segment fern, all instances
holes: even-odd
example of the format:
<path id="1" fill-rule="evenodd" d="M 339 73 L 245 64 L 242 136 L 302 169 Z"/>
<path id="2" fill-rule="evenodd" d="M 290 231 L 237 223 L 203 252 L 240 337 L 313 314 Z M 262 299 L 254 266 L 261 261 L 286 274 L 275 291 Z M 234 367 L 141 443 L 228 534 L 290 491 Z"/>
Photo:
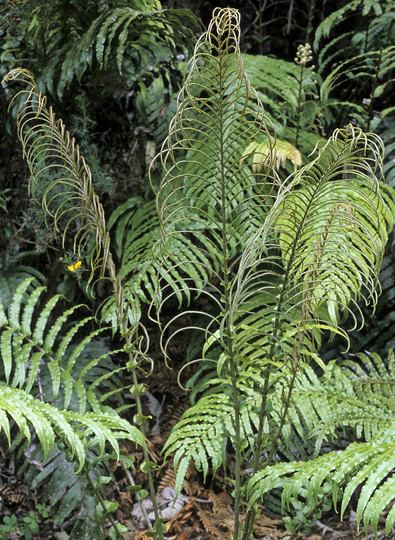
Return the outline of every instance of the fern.
<path id="1" fill-rule="evenodd" d="M 272 489 L 283 488 L 282 502 L 298 514 L 294 519 L 285 518 L 286 526 L 293 531 L 299 531 L 303 524 L 307 525 L 321 516 L 323 510 L 333 505 L 336 510 L 337 500 L 342 500 L 341 513 L 342 518 L 353 493 L 358 492 L 357 516 L 358 522 L 363 521 L 366 532 L 370 522 L 376 534 L 379 516 L 387 505 L 393 502 L 394 479 L 392 473 L 394 466 L 394 442 L 395 434 L 394 411 L 394 379 L 395 371 L 394 354 L 390 355 L 388 363 L 384 362 L 375 354 L 370 358 L 361 353 L 356 361 L 348 361 L 341 367 L 332 363 L 319 379 L 310 367 L 299 375 L 292 396 L 292 406 L 289 410 L 289 420 L 292 430 L 284 430 L 283 439 L 288 448 L 295 452 L 295 441 L 299 439 L 308 442 L 308 438 L 315 440 L 315 457 L 320 449 L 324 440 L 336 441 L 340 434 L 339 430 L 348 431 L 349 437 L 353 435 L 355 440 L 363 438 L 366 442 L 355 442 L 346 448 L 303 462 L 283 463 L 264 469 L 249 481 L 248 488 L 251 494 L 251 504 Z M 394 521 L 394 511 L 389 512 L 386 523 L 387 535 Z M 273 398 L 273 409 L 280 409 L 281 403 Z M 305 507 L 302 514 L 296 510 Z"/>
<path id="2" fill-rule="evenodd" d="M 70 458 L 75 457 L 81 471 L 85 462 L 85 452 L 92 444 L 97 445 L 102 453 L 107 440 L 119 456 L 118 438 L 128 438 L 144 446 L 144 439 L 140 432 L 116 414 L 104 412 L 94 391 L 96 381 L 91 384 L 91 388 L 85 386 L 83 376 L 99 362 L 96 358 L 75 377 L 74 365 L 86 345 L 93 339 L 97 332 L 89 333 L 73 351 L 69 349 L 70 342 L 83 325 L 90 319 L 83 320 L 64 333 L 64 328 L 68 317 L 74 316 L 79 306 L 74 306 L 58 317 L 50 324 L 59 296 L 53 298 L 38 312 L 38 303 L 44 287 L 36 287 L 28 294 L 33 277 L 22 282 L 16 290 L 12 302 L 6 311 L 0 304 L 0 323 L 2 328 L 0 341 L 2 381 L 0 389 L 1 397 L 1 427 L 11 445 L 10 422 L 8 416 L 16 423 L 21 437 L 31 440 L 30 429 L 34 428 L 46 459 L 49 455 L 56 441 L 65 443 L 70 450 Z M 73 393 L 75 393 L 81 413 L 67 410 Z M 57 400 L 61 383 L 63 388 L 63 410 L 54 406 Z M 43 395 L 44 385 L 42 381 L 49 376 L 51 381 L 50 391 Z M 96 406 L 94 412 L 85 412 L 87 399 Z M 53 403 L 43 402 L 44 397 Z M 56 355 L 51 351 L 57 349 Z"/>
<path id="3" fill-rule="evenodd" d="M 28 87 L 14 98 L 19 101 L 18 118 L 18 135 L 22 143 L 31 174 L 32 193 L 40 200 L 45 211 L 53 218 L 55 229 L 63 227 L 63 243 L 69 233 L 73 239 L 73 251 L 80 261 L 83 250 L 91 263 L 90 282 L 97 270 L 100 278 L 107 274 L 112 285 L 116 307 L 117 325 L 123 341 L 123 349 L 128 357 L 127 366 L 132 375 L 132 384 L 137 410 L 135 421 L 140 426 L 144 418 L 141 401 L 144 385 L 138 383 L 137 371 L 148 356 L 142 350 L 142 339 L 137 335 L 138 327 L 135 304 L 125 301 L 124 287 L 117 273 L 110 248 L 110 239 L 102 206 L 93 188 L 90 169 L 61 121 L 56 121 L 52 111 L 46 108 L 46 98 L 39 92 L 33 77 L 29 72 L 17 68 L 7 76 L 7 81 L 17 79 Z M 87 336 L 70 354 L 67 365 L 63 372 L 59 368 L 59 357 L 55 356 L 47 365 L 51 375 L 54 397 L 58 395 L 61 380 L 65 390 L 64 404 L 68 407 L 74 390 L 78 397 L 81 408 L 88 399 L 95 411 L 83 417 L 87 426 L 86 433 L 94 432 L 96 442 L 102 450 L 105 440 L 111 438 L 110 442 L 116 450 L 117 432 L 112 433 L 110 419 L 101 409 L 94 391 L 88 393 L 82 380 L 73 381 L 71 373 L 78 356 L 91 337 Z M 55 322 L 44 341 L 44 326 L 37 323 L 35 332 L 44 352 L 48 353 L 54 344 L 54 339 L 69 310 Z M 151 496 L 156 499 L 147 445 L 142 445 Z M 152 500 L 156 519 L 155 529 L 159 538 L 163 538 L 156 500 Z M 83 322 L 79 322 L 65 337 L 61 344 L 63 351 Z M 39 319 L 44 324 L 57 299 L 50 300 Z M 93 487 L 106 516 L 109 509 L 97 489 Z M 92 384 L 90 390 L 110 376 L 108 372 Z M 136 436 L 143 442 L 143 436 L 138 429 L 130 426 Z M 18 367 L 27 363 L 26 354 L 22 361 L 18 361 Z M 34 361 L 39 364 L 42 353 L 41 349 Z M 33 346 L 33 342 L 25 347 L 27 354 Z M 116 532 L 117 527 L 110 514 L 109 518 Z M 84 373 L 98 362 L 93 361 Z M 104 396 L 117 393 L 116 388 Z M 7 334 L 7 346 L 12 342 Z M 23 340 L 22 335 L 15 340 Z M 19 381 L 23 379 L 19 371 Z M 118 432 L 123 437 L 124 433 Z"/>
<path id="4" fill-rule="evenodd" d="M 284 488 L 282 496 L 283 505 L 289 504 L 303 509 L 303 513 L 298 515 L 295 520 L 286 519 L 287 528 L 295 532 L 300 529 L 300 523 L 307 524 L 313 520 L 319 519 L 321 512 L 317 507 L 317 501 L 320 505 L 326 499 L 332 499 L 335 508 L 340 497 L 342 501 L 340 514 L 342 518 L 352 495 L 358 487 L 362 487 L 357 508 L 357 516 L 358 524 L 362 518 L 367 535 L 368 525 L 372 525 L 373 531 L 377 533 L 378 518 L 387 505 L 393 502 L 395 479 L 392 473 L 394 466 L 394 442 L 376 442 L 374 443 L 352 443 L 345 450 L 330 453 L 310 461 L 302 462 L 281 463 L 265 469 L 250 479 L 248 486 L 250 505 L 272 488 Z M 386 534 L 388 534 L 395 520 L 393 508 L 386 518 Z"/>
<path id="5" fill-rule="evenodd" d="M 161 154 L 163 177 L 157 196 L 161 230 L 160 245 L 164 269 L 172 271 L 175 239 L 190 238 L 210 262 L 214 277 L 201 293 L 209 302 L 211 312 L 194 310 L 189 315 L 202 319 L 191 326 L 204 332 L 204 343 L 200 357 L 216 366 L 215 393 L 202 396 L 176 426 L 166 446 L 167 454 L 176 451 L 178 490 L 191 458 L 207 474 L 211 462 L 215 468 L 223 464 L 223 450 L 217 439 L 229 437 L 235 452 L 235 537 L 238 530 L 238 506 L 240 501 L 241 461 L 248 449 L 253 452 L 252 475 L 257 472 L 266 445 L 267 463 L 272 461 L 285 424 L 298 372 L 310 358 L 322 365 L 316 351 L 321 332 L 328 330 L 346 336 L 339 324 L 359 298 L 376 303 L 378 273 L 393 216 L 393 209 L 381 185 L 383 148 L 379 137 L 351 127 L 335 131 L 329 140 L 318 144 L 315 157 L 281 183 L 273 168 L 276 146 L 267 130 L 264 136 L 269 143 L 262 152 L 262 167 L 258 170 L 254 143 L 265 124 L 260 101 L 250 86 L 238 48 L 238 13 L 230 9 L 216 11 L 208 31 L 197 44 L 179 99 L 178 107 Z M 281 406 L 270 416 L 273 373 L 277 376 L 282 390 Z M 169 322 L 164 328 L 163 349 L 166 357 L 170 341 L 180 333 Z M 176 252 L 180 259 L 180 271 L 192 264 L 191 255 L 185 247 Z M 160 291 L 160 310 L 173 295 L 166 283 Z M 242 538 L 251 534 L 254 509 L 250 508 Z M 193 264 L 206 272 L 207 262 L 199 261 L 195 253 Z M 196 293 L 195 279 L 179 280 Z M 226 427 L 226 419 L 233 410 L 232 429 Z M 244 414 L 255 421 L 247 420 L 248 435 L 243 430 Z M 255 395 L 248 399 L 248 382 L 255 390 Z M 255 404 L 249 413 L 245 403 Z M 253 422 L 257 433 L 250 437 Z M 210 377 L 205 378 L 206 387 L 211 386 Z M 245 148 L 252 148 L 248 156 Z"/>
<path id="6" fill-rule="evenodd" d="M 100 5 L 84 10 L 74 6 L 70 10 L 56 2 L 53 7 L 38 5 L 32 11 L 30 21 L 25 22 L 26 47 L 33 57 L 33 53 L 41 55 L 36 66 L 32 63 L 42 90 L 61 98 L 66 90 L 76 81 L 80 82 L 88 72 L 99 69 L 106 70 L 111 74 L 118 68 L 119 73 L 125 72 L 136 80 L 146 72 L 156 57 L 171 57 L 176 55 L 178 50 L 188 49 L 193 34 L 199 27 L 198 19 L 188 10 L 163 10 L 160 1 L 134 0 L 125 7 L 124 2 L 115 2 L 111 7 Z M 69 40 L 70 32 L 74 38 L 71 44 Z M 15 65 L 9 65 L 8 69 L 15 68 Z"/>
<path id="7" fill-rule="evenodd" d="M 333 11 L 330 15 L 323 20 L 316 30 L 315 35 L 314 48 L 317 49 L 319 44 L 323 37 L 328 37 L 335 26 L 342 22 L 355 12 L 359 10 L 362 16 L 373 14 L 370 23 L 372 30 L 367 31 L 364 41 L 369 38 L 369 34 L 371 34 L 370 39 L 377 37 L 378 32 L 372 29 L 376 28 L 379 29 L 380 37 L 385 40 L 389 38 L 394 15 L 393 4 L 387 1 L 380 3 L 370 0 L 352 0 L 337 10 Z"/>

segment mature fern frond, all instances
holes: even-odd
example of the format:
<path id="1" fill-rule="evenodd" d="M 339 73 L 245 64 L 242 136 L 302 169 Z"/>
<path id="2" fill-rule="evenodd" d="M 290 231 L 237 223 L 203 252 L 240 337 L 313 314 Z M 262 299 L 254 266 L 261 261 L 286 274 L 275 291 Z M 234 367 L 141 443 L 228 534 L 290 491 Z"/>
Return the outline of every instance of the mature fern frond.
<path id="1" fill-rule="evenodd" d="M 336 509 L 338 499 L 342 499 L 341 512 L 341 519 L 351 498 L 357 488 L 362 488 L 358 498 L 357 513 L 358 524 L 363 518 L 366 534 L 370 523 L 376 534 L 379 516 L 388 504 L 393 503 L 395 483 L 393 472 L 395 465 L 395 445 L 393 440 L 386 442 L 377 440 L 373 443 L 352 443 L 345 450 L 330 453 L 310 461 L 302 462 L 281 463 L 264 469 L 251 478 L 248 484 L 251 505 L 267 492 L 275 488 L 283 488 L 282 498 L 283 506 L 287 505 L 296 508 L 304 508 L 296 518 L 287 520 L 287 528 L 297 531 L 301 523 L 308 523 L 319 518 L 322 513 L 322 505 L 327 505 L 330 499 Z M 386 534 L 388 534 L 395 520 L 395 513 L 392 507 L 386 519 Z"/>
<path id="2" fill-rule="evenodd" d="M 9 386 L 22 388 L 36 396 L 45 391 L 46 400 L 57 402 L 65 408 L 69 407 L 71 400 L 78 405 L 79 411 L 83 413 L 89 401 L 93 407 L 98 402 L 92 392 L 99 373 L 103 383 L 112 373 L 99 371 L 97 367 L 110 352 L 103 354 L 103 347 L 98 358 L 85 356 L 85 351 L 101 331 L 88 332 L 76 347 L 73 343 L 78 333 L 86 330 L 87 325 L 93 321 L 91 317 L 83 318 L 67 329 L 68 322 L 75 317 L 80 306 L 72 306 L 57 317 L 55 313 L 56 308 L 61 299 L 60 295 L 54 296 L 39 310 L 39 306 L 44 287 L 32 287 L 33 278 L 23 280 L 16 290 L 11 303 L 6 312 L 0 303 L 0 319 L 1 331 L 0 346 L 1 358 L 0 371 Z M 91 388 L 87 385 L 90 370 L 96 377 L 90 374 Z"/>
<path id="3" fill-rule="evenodd" d="M 306 368 L 298 376 L 292 396 L 292 405 L 289 410 L 289 420 L 298 437 L 305 442 L 309 438 L 315 441 L 315 456 L 320 449 L 324 440 L 336 441 L 341 429 L 345 430 L 351 438 L 372 441 L 388 430 L 395 430 L 393 401 L 395 393 L 393 386 L 394 374 L 394 358 L 391 353 L 388 366 L 376 355 L 368 356 L 360 354 L 357 361 L 347 361 L 341 366 L 331 363 L 319 379 L 311 368 Z M 286 444 L 290 443 L 290 432 L 284 432 Z M 273 401 L 274 408 L 279 408 L 280 404 Z"/>
<path id="4" fill-rule="evenodd" d="M 101 412 L 97 414 L 93 412 L 82 414 L 56 408 L 48 403 L 36 399 L 26 391 L 16 388 L 0 385 L 0 426 L 11 445 L 10 423 L 8 417 L 9 415 L 18 427 L 21 439 L 25 437 L 29 443 L 31 438 L 30 432 L 31 426 L 37 435 L 44 454 L 44 458 L 48 457 L 53 448 L 55 440 L 64 444 L 69 451 L 69 458 L 79 464 L 76 473 L 81 471 L 85 462 L 85 454 L 87 449 L 93 446 L 98 446 L 102 455 L 107 441 L 119 457 L 119 450 L 118 439 L 129 439 L 142 446 L 145 444 L 143 436 L 138 429 L 132 426 L 125 420 L 114 414 Z"/>
<path id="5" fill-rule="evenodd" d="M 234 414 L 234 407 L 225 393 L 214 394 L 201 398 L 198 403 L 186 411 L 173 430 L 165 446 L 167 456 L 174 452 L 174 464 L 177 469 L 177 476 L 175 488 L 178 493 L 180 490 L 191 459 L 197 468 L 203 471 L 205 478 L 210 470 L 216 470 L 226 462 L 226 449 L 229 440 L 235 437 Z M 257 410 L 261 399 L 258 393 L 245 401 L 241 411 L 242 423 L 242 435 L 244 448 L 251 448 L 259 421 Z"/>
<path id="6" fill-rule="evenodd" d="M 295 443 L 298 439 L 308 444 L 311 439 L 316 441 L 315 457 L 320 449 L 324 439 L 335 441 L 342 429 L 355 438 L 363 438 L 366 442 L 352 443 L 348 448 L 302 462 L 283 463 L 264 469 L 249 481 L 248 487 L 252 497 L 251 503 L 272 489 L 283 488 L 282 501 L 296 518 L 286 518 L 288 528 L 295 531 L 303 522 L 307 525 L 320 517 L 322 511 L 332 504 L 336 507 L 338 499 L 342 499 L 341 517 L 353 493 L 361 486 L 357 510 L 358 521 L 362 519 L 366 530 L 370 522 L 376 533 L 378 518 L 385 507 L 393 501 L 394 478 L 393 474 L 395 454 L 394 388 L 395 366 L 394 356 L 391 352 L 388 362 L 382 360 L 376 355 L 358 355 L 358 360 L 348 361 L 342 366 L 331 363 L 319 379 L 310 367 L 298 374 L 292 397 L 292 404 L 288 412 L 288 424 L 283 431 L 283 440 L 288 448 L 278 447 L 278 453 L 296 457 L 298 448 Z M 387 534 L 395 519 L 393 510 L 387 516 L 386 530 Z M 276 392 L 272 398 L 273 409 L 281 410 Z M 302 452 L 302 458 L 308 457 Z"/>
<path id="7" fill-rule="evenodd" d="M 79 306 L 74 306 L 54 319 L 54 309 L 61 296 L 56 296 L 49 300 L 38 313 L 37 307 L 44 287 L 29 289 L 34 277 L 22 282 L 16 290 L 11 304 L 6 312 L 0 303 L 0 324 L 1 328 L 0 347 L 0 371 L 3 381 L 0 386 L 1 402 L 0 420 L 2 429 L 11 443 L 9 415 L 17 425 L 21 436 L 30 440 L 30 428 L 34 427 L 46 458 L 51 451 L 55 441 L 64 441 L 79 464 L 79 471 L 84 466 L 85 452 L 92 444 L 97 445 L 103 453 L 106 440 L 119 453 L 117 438 L 129 438 L 144 445 L 144 439 L 140 432 L 116 414 L 105 412 L 95 392 L 96 385 L 110 376 L 108 372 L 103 373 L 88 386 L 87 373 L 95 368 L 103 358 L 86 361 L 75 370 L 75 365 L 86 347 L 99 331 L 90 332 L 74 349 L 69 346 L 77 333 L 91 318 L 81 319 L 65 332 L 64 328 L 68 318 L 74 316 Z M 67 411 L 74 393 L 80 412 Z M 92 405 L 94 412 L 85 413 L 87 401 Z M 64 408 L 60 410 L 51 404 L 41 400 L 45 399 Z M 62 386 L 62 400 L 57 399 Z M 49 378 L 52 384 L 43 382 Z"/>
<path id="8" fill-rule="evenodd" d="M 173 9 L 163 10 L 159 0 L 133 0 L 126 5 L 122 2 L 115 2 L 111 7 L 101 6 L 88 16 L 83 11 L 69 14 L 67 30 L 63 19 L 68 16 L 61 12 L 52 12 L 49 16 L 44 6 L 37 6 L 33 14 L 34 21 L 28 30 L 31 40 L 38 48 L 44 34 L 53 36 L 47 45 L 47 58 L 40 77 L 41 90 L 46 85 L 46 91 L 62 98 L 65 91 L 75 80 L 81 81 L 89 69 L 114 69 L 118 68 L 119 72 L 126 72 L 136 80 L 153 63 L 154 58 L 175 56 L 179 50 L 188 49 L 194 33 L 199 27 L 199 22 L 190 10 L 185 9 L 179 10 Z M 71 44 L 68 38 L 71 30 L 74 38 Z"/>

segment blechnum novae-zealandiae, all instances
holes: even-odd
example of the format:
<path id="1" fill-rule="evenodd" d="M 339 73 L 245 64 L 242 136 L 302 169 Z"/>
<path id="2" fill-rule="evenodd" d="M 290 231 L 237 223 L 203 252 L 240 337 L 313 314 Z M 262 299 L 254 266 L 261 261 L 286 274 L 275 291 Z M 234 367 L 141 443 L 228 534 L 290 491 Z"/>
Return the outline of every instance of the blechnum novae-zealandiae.
<path id="1" fill-rule="evenodd" d="M 165 447 L 166 455 L 173 453 L 177 472 L 176 491 L 180 491 L 190 460 L 207 476 L 210 466 L 214 471 L 224 465 L 228 442 L 234 451 L 234 538 L 248 539 L 252 533 L 257 507 L 250 503 L 246 516 L 241 514 L 241 502 L 247 497 L 246 482 L 274 463 L 277 448 L 288 432 L 288 411 L 299 375 L 311 359 L 325 369 L 317 353 L 323 331 L 348 337 L 339 324 L 347 316 L 356 323 L 357 300 L 375 303 L 378 271 L 392 218 L 388 192 L 380 189 L 383 147 L 380 138 L 350 126 L 335 131 L 329 140 L 319 143 L 312 161 L 281 182 L 274 171 L 275 138 L 269 134 L 261 105 L 246 76 L 239 48 L 240 27 L 238 11 L 231 9 L 216 9 L 207 32 L 198 41 L 179 97 L 177 111 L 160 155 L 163 175 L 156 198 L 161 228 L 160 251 L 161 277 L 177 268 L 179 286 L 160 279 L 155 306 L 158 312 L 194 297 L 197 301 L 187 315 L 193 322 L 187 329 L 202 333 L 200 353 L 194 361 L 202 361 L 204 377 L 196 383 L 201 396 L 176 425 Z M 252 165 L 254 157 L 244 151 L 252 141 L 268 140 L 260 174 Z M 163 327 L 162 347 L 167 359 L 170 340 L 178 338 L 181 313 Z"/>
<path id="2" fill-rule="evenodd" d="M 63 248 L 70 242 L 77 261 L 90 262 L 88 283 L 98 279 L 108 278 L 113 288 L 113 297 L 117 318 L 116 329 L 119 333 L 127 359 L 127 367 L 131 374 L 132 384 L 129 389 L 136 401 L 136 413 L 133 418 L 136 427 L 121 419 L 129 428 L 122 431 L 114 420 L 115 434 L 111 434 L 104 423 L 108 420 L 102 415 L 103 426 L 100 426 L 100 418 L 95 433 L 99 439 L 101 449 L 104 450 L 104 436 L 100 431 L 100 427 L 115 448 L 115 439 L 129 437 L 141 445 L 144 456 L 143 470 L 148 476 L 148 483 L 153 502 L 155 517 L 154 527 L 147 518 L 147 525 L 154 530 L 157 538 L 163 538 L 163 523 L 159 517 L 152 475 L 152 466 L 142 427 L 144 420 L 141 397 L 145 390 L 144 384 L 140 383 L 137 374 L 147 360 L 145 338 L 149 338 L 145 330 L 140 334 L 138 315 L 132 298 L 125 299 L 123 284 L 117 273 L 110 248 L 110 239 L 102 206 L 94 190 L 91 173 L 74 140 L 70 136 L 61 120 L 56 120 L 53 110 L 47 108 L 46 99 L 39 91 L 31 73 L 22 69 L 14 69 L 6 76 L 5 81 L 16 81 L 24 86 L 10 104 L 18 103 L 17 125 L 18 133 L 31 176 L 29 189 L 31 194 L 41 205 L 53 221 L 55 233 L 62 231 Z M 56 320 L 50 334 L 53 338 L 59 328 Z M 114 522 L 115 534 L 122 536 L 118 526 Z M 48 367 L 55 378 L 54 365 Z M 17 416 L 8 411 L 19 426 Z M 80 380 L 80 389 L 83 394 L 83 381 Z M 28 301 L 30 317 L 32 306 Z M 38 299 L 35 292 L 31 298 Z M 61 376 L 56 371 L 56 379 Z"/>

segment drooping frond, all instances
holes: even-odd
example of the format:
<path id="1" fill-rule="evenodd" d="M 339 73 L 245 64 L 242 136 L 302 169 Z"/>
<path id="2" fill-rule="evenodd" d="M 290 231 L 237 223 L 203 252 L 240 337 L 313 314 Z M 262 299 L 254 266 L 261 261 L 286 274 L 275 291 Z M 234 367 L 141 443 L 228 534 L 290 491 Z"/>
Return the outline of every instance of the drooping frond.
<path id="1" fill-rule="evenodd" d="M 36 399 L 26 391 L 0 384 L 0 428 L 4 433 L 11 445 L 11 430 L 9 418 L 13 420 L 18 428 L 21 438 L 25 438 L 30 442 L 31 436 L 30 431 L 33 427 L 44 453 L 44 458 L 48 457 L 53 448 L 55 441 L 64 443 L 70 452 L 70 459 L 74 459 L 78 464 L 77 473 L 81 471 L 85 462 L 86 450 L 93 446 L 98 446 L 102 455 L 107 441 L 119 457 L 118 439 L 129 439 L 142 446 L 145 444 L 143 436 L 139 430 L 117 415 L 103 412 L 97 413 L 92 412 L 83 414 L 65 410 L 60 410 L 52 405 Z"/>
<path id="2" fill-rule="evenodd" d="M 115 413 L 108 413 L 101 403 L 103 398 L 97 394 L 96 387 L 101 382 L 105 384 L 108 378 L 116 373 L 98 369 L 98 365 L 108 356 L 108 352 L 98 358 L 84 358 L 84 351 L 93 341 L 99 331 L 88 332 L 76 345 L 75 338 L 93 318 L 80 319 L 67 329 L 67 322 L 76 316 L 79 306 L 74 306 L 59 315 L 54 312 L 61 296 L 55 296 L 40 308 L 40 299 L 45 287 L 32 287 L 33 277 L 23 281 L 16 290 L 6 312 L 0 302 L 0 426 L 11 445 L 10 417 L 18 428 L 20 436 L 30 441 L 32 427 L 36 431 L 45 458 L 50 454 L 55 442 L 64 442 L 79 465 L 79 470 L 83 468 L 86 450 L 95 444 L 103 454 L 106 440 L 119 455 L 118 439 L 128 438 L 143 446 L 145 440 L 139 431 Z M 85 412 L 89 403 L 94 412 Z M 78 412 L 71 410 L 71 401 L 73 406 Z M 88 378 L 91 371 L 95 377 Z M 110 395 L 116 391 L 110 388 Z"/>
<path id="3" fill-rule="evenodd" d="M 106 232 L 103 209 L 93 187 L 90 169 L 79 152 L 78 146 L 70 136 L 61 120 L 56 120 L 51 108 L 47 108 L 46 99 L 39 91 L 31 73 L 22 69 L 15 69 L 6 76 L 5 81 L 18 81 L 27 87 L 14 98 L 20 100 L 17 119 L 18 127 L 18 136 L 22 143 L 25 157 L 31 174 L 30 189 L 33 197 L 41 203 L 46 213 L 53 218 L 55 232 L 62 235 L 64 243 L 67 237 L 74 238 L 74 250 L 81 258 L 81 252 L 85 252 L 90 258 L 93 269 L 99 267 L 102 276 L 108 263 L 109 253 L 109 240 Z"/>
<path id="4" fill-rule="evenodd" d="M 328 142 L 321 147 L 317 157 L 308 165 L 296 172 L 290 183 L 284 185 L 267 220 L 267 224 L 252 242 L 241 261 L 239 272 L 238 297 L 243 298 L 243 290 L 250 282 L 255 283 L 260 274 L 254 268 L 266 260 L 275 265 L 276 271 L 261 272 L 265 292 L 271 296 L 275 305 L 280 294 L 284 317 L 292 318 L 296 311 L 305 322 L 311 317 L 324 320 L 326 324 L 338 325 L 341 312 L 348 309 L 348 305 L 361 295 L 367 302 L 376 300 L 377 276 L 387 238 L 387 230 L 392 224 L 393 210 L 382 197 L 378 187 L 381 176 L 382 146 L 380 139 L 373 135 L 366 135 L 350 126 L 345 130 L 337 130 Z M 273 232 L 278 239 L 279 245 L 273 243 Z M 279 246 L 281 254 L 280 260 L 275 252 Z M 281 266 L 285 269 L 283 275 L 278 271 Z M 365 288 L 360 292 L 361 284 Z"/>

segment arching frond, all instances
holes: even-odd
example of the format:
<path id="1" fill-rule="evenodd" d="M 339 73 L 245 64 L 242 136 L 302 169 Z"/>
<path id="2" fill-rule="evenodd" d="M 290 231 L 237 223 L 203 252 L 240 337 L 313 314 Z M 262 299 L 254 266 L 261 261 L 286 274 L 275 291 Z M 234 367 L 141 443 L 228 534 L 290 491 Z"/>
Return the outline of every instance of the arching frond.
<path id="1" fill-rule="evenodd" d="M 30 442 L 30 431 L 32 427 L 37 435 L 44 454 L 44 458 L 48 457 L 53 448 L 55 441 L 62 442 L 68 449 L 70 453 L 70 459 L 78 463 L 77 473 L 81 471 L 85 462 L 85 454 L 87 449 L 94 445 L 98 447 L 102 455 L 107 441 L 119 457 L 118 439 L 129 439 L 142 446 L 145 444 L 144 438 L 140 431 L 118 416 L 110 413 L 88 413 L 82 414 L 60 409 L 37 399 L 25 391 L 17 388 L 12 388 L 0 384 L 0 428 L 5 434 L 10 445 L 11 443 L 10 426 L 9 417 L 14 421 L 18 428 L 21 438 L 25 438 Z"/>
<path id="2" fill-rule="evenodd" d="M 257 280 L 262 280 L 262 291 L 271 297 L 273 305 L 278 304 L 277 298 L 282 298 L 284 316 L 292 319 L 295 315 L 306 322 L 310 317 L 324 320 L 326 324 L 337 326 L 342 311 L 361 294 L 365 300 L 375 302 L 376 298 L 377 277 L 387 237 L 387 230 L 392 226 L 393 210 L 382 197 L 379 190 L 382 161 L 382 147 L 380 139 L 373 135 L 368 136 L 350 126 L 345 130 L 338 130 L 320 150 L 317 157 L 308 165 L 297 171 L 291 181 L 282 188 L 267 220 L 267 225 L 255 236 L 240 262 L 238 282 L 234 297 L 235 301 L 242 302 L 244 291 L 254 286 L 254 295 L 258 291 Z M 266 261 L 275 266 L 275 270 L 255 270 Z M 279 247 L 281 254 L 281 261 L 276 253 Z M 278 238 L 279 246 L 273 240 L 273 236 Z M 362 283 L 365 288 L 360 292 Z"/>
<path id="3" fill-rule="evenodd" d="M 47 214 L 53 218 L 55 232 L 61 233 L 64 243 L 67 236 L 74 238 L 74 250 L 80 259 L 84 250 L 90 260 L 93 269 L 99 267 L 102 276 L 108 263 L 109 253 L 109 246 L 104 219 L 103 209 L 93 188 L 90 169 L 79 152 L 78 146 L 66 130 L 61 120 L 56 121 L 54 113 L 46 105 L 46 99 L 39 91 L 31 73 L 22 69 L 15 69 L 6 76 L 5 81 L 19 80 L 27 87 L 13 99 L 20 99 L 21 103 L 18 109 L 18 135 L 22 143 L 25 157 L 31 173 L 30 189 L 34 198 L 41 203 Z"/>
<path id="4" fill-rule="evenodd" d="M 344 450 L 330 453 L 310 461 L 302 462 L 281 463 L 264 469 L 250 479 L 247 490 L 250 496 L 250 504 L 253 504 L 267 492 L 275 488 L 283 488 L 282 501 L 284 507 L 302 509 L 297 518 L 286 520 L 287 528 L 296 531 L 301 524 L 320 519 L 323 508 L 328 510 L 328 502 L 336 508 L 338 500 L 342 500 L 340 517 L 342 518 L 352 495 L 357 489 L 361 488 L 357 508 L 358 525 L 362 519 L 367 535 L 369 523 L 377 534 L 378 519 L 384 509 L 393 502 L 395 479 L 393 472 L 395 465 L 395 445 L 393 440 L 389 442 L 359 443 L 352 443 Z M 395 520 L 393 508 L 386 517 L 386 534 L 388 534 Z"/>

